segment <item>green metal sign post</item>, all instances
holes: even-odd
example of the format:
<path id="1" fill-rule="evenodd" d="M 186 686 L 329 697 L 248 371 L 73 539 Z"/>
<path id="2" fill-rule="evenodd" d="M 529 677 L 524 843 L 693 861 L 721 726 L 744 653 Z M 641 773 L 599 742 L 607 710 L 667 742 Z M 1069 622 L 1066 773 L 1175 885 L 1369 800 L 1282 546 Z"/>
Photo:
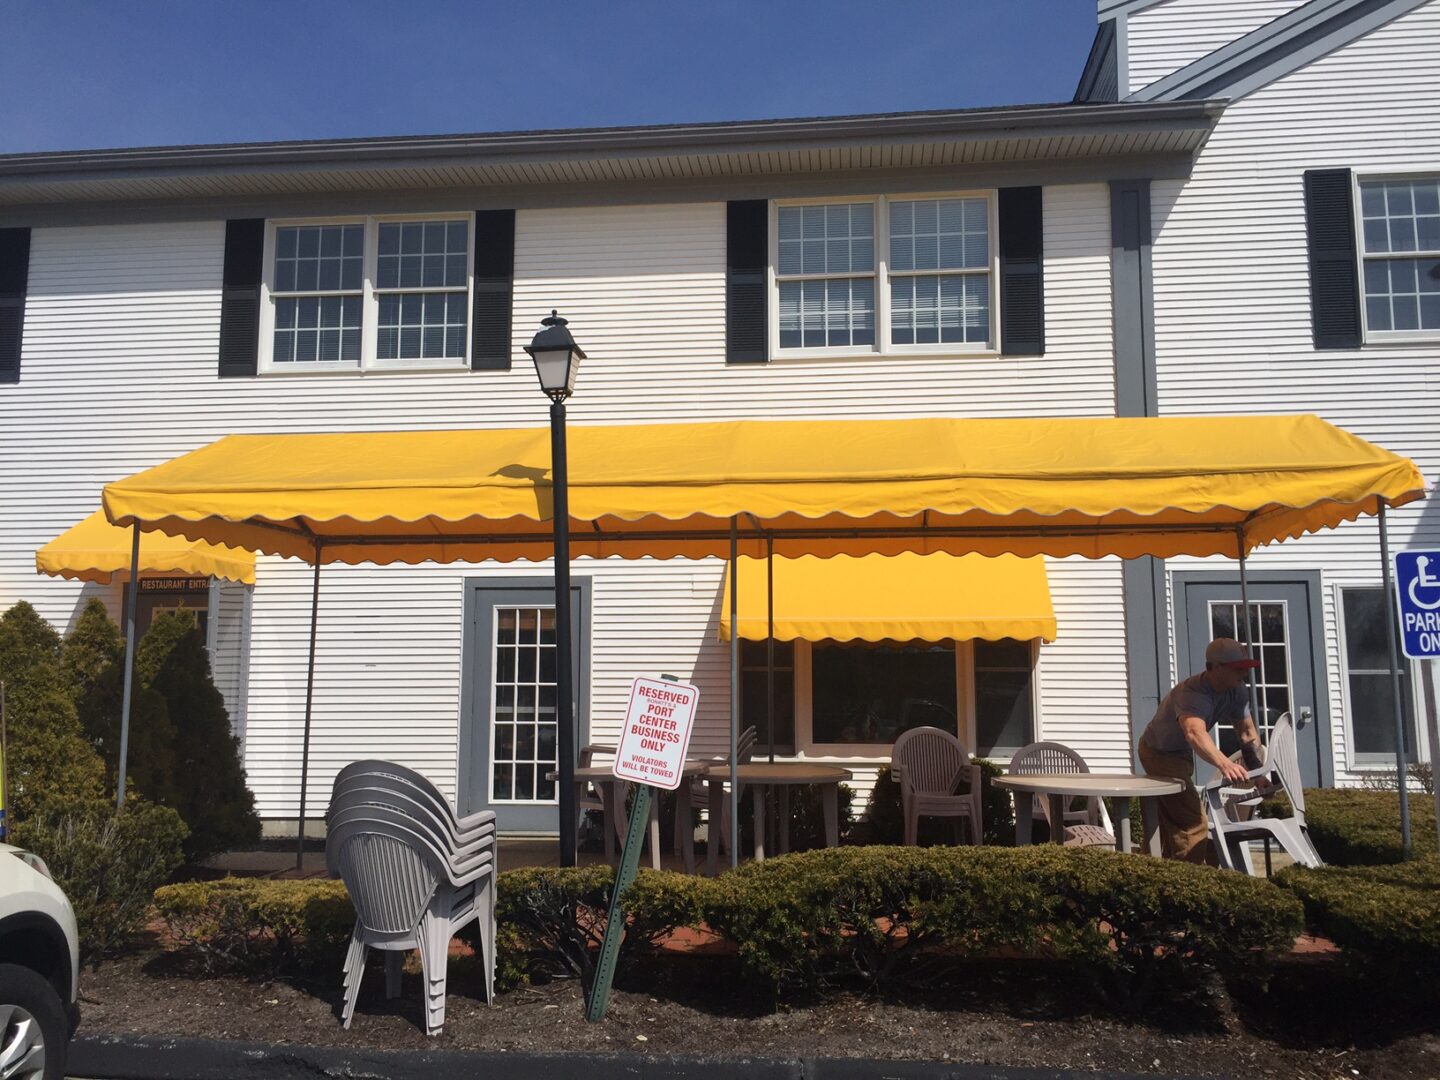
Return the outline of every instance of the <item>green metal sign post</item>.
<path id="1" fill-rule="evenodd" d="M 634 881 L 649 819 L 654 789 L 651 785 L 641 784 L 636 786 L 636 795 L 630 818 L 622 856 L 612 890 L 605 933 L 587 1004 L 587 1022 L 597 1022 L 603 1019 L 607 1011 L 620 949 L 625 931 L 625 915 L 622 903 L 623 894 Z"/>

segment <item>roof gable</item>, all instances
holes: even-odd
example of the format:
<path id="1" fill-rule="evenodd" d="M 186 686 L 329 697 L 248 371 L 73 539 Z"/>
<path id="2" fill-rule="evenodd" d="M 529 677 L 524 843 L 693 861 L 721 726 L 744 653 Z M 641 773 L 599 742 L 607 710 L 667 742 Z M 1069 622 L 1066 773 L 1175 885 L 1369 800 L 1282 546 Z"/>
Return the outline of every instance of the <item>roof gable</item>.
<path id="1" fill-rule="evenodd" d="M 1190 99 L 1239 98 L 1355 40 L 1374 29 L 1422 5 L 1428 0 L 1312 0 L 1183 68 L 1131 94 L 1126 101 L 1174 101 Z"/>

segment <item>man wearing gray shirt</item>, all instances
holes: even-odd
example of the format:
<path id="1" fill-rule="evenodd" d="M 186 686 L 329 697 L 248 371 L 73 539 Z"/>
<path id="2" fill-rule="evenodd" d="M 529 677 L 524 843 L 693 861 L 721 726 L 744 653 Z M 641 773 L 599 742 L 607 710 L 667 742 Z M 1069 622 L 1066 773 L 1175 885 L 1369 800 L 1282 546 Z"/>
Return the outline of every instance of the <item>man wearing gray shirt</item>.
<path id="1" fill-rule="evenodd" d="M 1164 857 L 1214 865 L 1218 862 L 1211 848 L 1205 817 L 1193 779 L 1196 755 L 1217 768 L 1226 779 L 1242 784 L 1248 780 L 1246 767 L 1223 754 L 1209 734 L 1218 722 L 1231 725 L 1239 738 L 1245 759 L 1260 764 L 1259 737 L 1250 711 L 1246 681 L 1247 671 L 1261 666 L 1232 638 L 1218 638 L 1206 646 L 1206 670 L 1177 684 L 1163 700 L 1139 741 L 1139 756 L 1146 775 L 1183 780 L 1186 786 L 1181 792 L 1157 799 L 1160 833 Z"/>

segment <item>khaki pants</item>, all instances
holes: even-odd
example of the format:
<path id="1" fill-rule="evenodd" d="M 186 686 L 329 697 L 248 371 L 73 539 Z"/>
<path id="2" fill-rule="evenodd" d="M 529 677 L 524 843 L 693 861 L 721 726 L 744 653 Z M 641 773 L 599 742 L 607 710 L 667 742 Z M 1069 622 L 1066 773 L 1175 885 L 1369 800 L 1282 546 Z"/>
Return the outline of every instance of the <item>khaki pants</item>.
<path id="1" fill-rule="evenodd" d="M 1178 859 L 1200 864 L 1218 865 L 1208 834 L 1208 827 L 1198 791 L 1192 781 L 1194 761 L 1190 753 L 1177 754 L 1157 751 L 1141 740 L 1138 754 L 1146 775 L 1182 780 L 1186 784 L 1182 791 L 1156 799 L 1162 850 L 1165 858 Z"/>

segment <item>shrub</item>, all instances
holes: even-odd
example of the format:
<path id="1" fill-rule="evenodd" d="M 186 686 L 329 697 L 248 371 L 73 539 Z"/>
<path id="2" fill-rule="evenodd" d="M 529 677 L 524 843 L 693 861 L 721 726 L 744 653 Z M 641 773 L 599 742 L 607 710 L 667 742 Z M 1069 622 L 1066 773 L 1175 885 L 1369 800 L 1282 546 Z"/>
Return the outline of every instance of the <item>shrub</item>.
<path id="1" fill-rule="evenodd" d="M 980 765 L 982 772 L 982 811 L 984 843 L 988 846 L 1014 846 L 1014 813 L 1009 793 L 990 782 L 1005 773 L 1003 767 L 989 759 L 975 758 L 974 763 Z M 880 768 L 867 811 L 871 841 L 878 844 L 903 844 L 903 811 L 899 787 L 893 778 L 889 766 Z M 921 817 L 919 825 L 919 839 L 922 844 L 955 842 L 953 820 Z M 962 793 L 968 790 L 968 781 L 961 786 Z"/>
<path id="2" fill-rule="evenodd" d="M 153 892 L 181 863 L 185 828 L 176 811 L 137 800 L 130 801 L 121 813 L 108 801 L 91 800 L 69 804 L 51 802 L 17 826 L 15 843 L 42 855 L 76 912 L 82 955 L 90 958 L 119 949 L 144 927 Z"/>
<path id="3" fill-rule="evenodd" d="M 64 642 L 60 661 L 84 734 L 104 762 L 108 787 L 115 788 L 118 767 L 124 676 L 124 643 L 121 633 L 100 601 L 92 598 Z M 133 790 L 162 805 L 177 806 L 179 799 L 174 776 L 174 752 L 176 737 L 164 698 L 142 684 L 132 687 L 127 759 L 127 792 Z"/>
<path id="4" fill-rule="evenodd" d="M 319 969 L 341 963 L 356 917 L 343 883 L 331 880 L 274 880 L 227 878 L 214 881 L 182 883 L 161 888 L 153 894 L 156 908 L 176 944 L 196 952 L 208 970 L 227 969 L 278 971 L 297 966 Z"/>
<path id="5" fill-rule="evenodd" d="M 21 822 L 55 802 L 70 803 L 103 797 L 103 765 L 83 736 L 61 665 L 61 640 L 57 632 L 28 603 L 18 602 L 0 618 L 0 680 L 5 683 L 10 790 L 5 795 L 12 823 Z"/>
<path id="6" fill-rule="evenodd" d="M 578 977 L 588 980 L 605 930 L 614 872 L 608 865 L 571 868 L 521 868 L 498 875 L 497 921 L 500 925 L 496 980 L 516 981 L 533 978 Z M 626 894 L 627 931 L 622 946 L 622 961 L 648 950 L 678 927 L 699 925 L 703 917 L 703 899 L 709 880 L 675 873 L 642 870 Z"/>
<path id="7" fill-rule="evenodd" d="M 750 865 L 715 882 L 706 907 L 708 924 L 735 943 L 745 972 L 779 990 L 813 991 L 858 975 L 871 984 L 903 982 L 965 957 L 1001 949 L 1051 955 L 1082 963 L 1112 998 L 1137 1005 L 1161 980 L 1249 962 L 1290 945 L 1301 927 L 1300 905 L 1272 884 L 1206 868 L 1114 853 L 1040 846 L 1017 849 L 942 847 L 928 849 L 881 847 L 822 850 Z"/>
<path id="8" fill-rule="evenodd" d="M 137 650 L 136 680 L 163 698 L 170 722 L 174 727 L 174 801 L 191 832 L 185 853 L 192 861 L 259 840 L 260 824 L 240 761 L 239 744 L 232 732 L 223 699 L 213 682 L 204 641 L 190 612 L 157 615 Z"/>
<path id="9" fill-rule="evenodd" d="M 1307 826 L 1319 854 L 1326 863 L 1339 866 L 1367 866 L 1399 863 L 1406 859 L 1400 827 L 1398 793 L 1369 790 L 1320 788 L 1305 790 Z M 1436 832 L 1433 799 L 1409 797 L 1412 828 L 1412 856 L 1436 850 Z M 1291 809 L 1282 797 L 1266 807 L 1266 812 L 1278 816 L 1291 816 Z"/>
<path id="10" fill-rule="evenodd" d="M 93 597 L 87 603 L 75 625 L 65 637 L 60 654 L 61 666 L 70 689 L 72 698 L 78 703 L 94 686 L 107 669 L 123 662 L 125 649 L 123 636 L 102 601 Z"/>
<path id="11" fill-rule="evenodd" d="M 1309 926 L 1335 942 L 1369 974 L 1402 982 L 1415 992 L 1440 996 L 1433 977 L 1440 968 L 1440 861 L 1432 855 L 1399 865 L 1307 869 L 1296 866 L 1283 869 L 1276 879 L 1302 900 Z"/>

